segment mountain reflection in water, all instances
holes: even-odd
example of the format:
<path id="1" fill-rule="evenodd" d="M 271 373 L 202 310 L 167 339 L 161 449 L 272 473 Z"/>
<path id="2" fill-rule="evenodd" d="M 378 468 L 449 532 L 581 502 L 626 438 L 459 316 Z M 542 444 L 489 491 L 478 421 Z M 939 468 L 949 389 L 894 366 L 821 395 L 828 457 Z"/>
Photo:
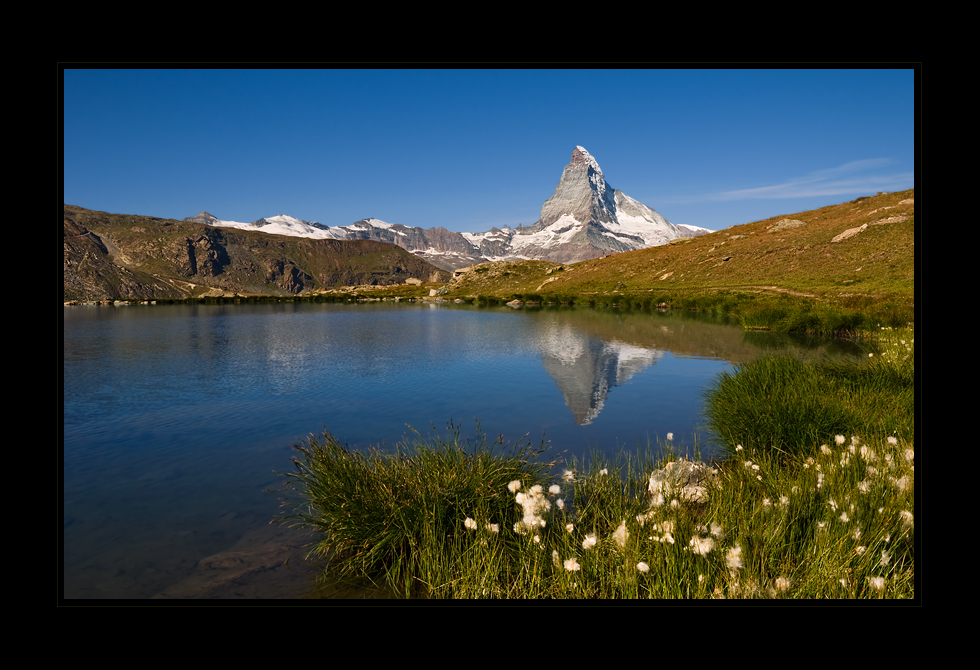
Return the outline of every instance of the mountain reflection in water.
<path id="1" fill-rule="evenodd" d="M 587 335 L 567 323 L 561 324 L 554 322 L 542 328 L 539 343 L 544 368 L 555 380 L 564 397 L 566 404 L 573 414 L 578 425 L 588 425 L 596 418 L 602 409 L 610 389 L 629 380 L 633 375 L 654 364 L 666 353 L 661 350 L 649 349 L 614 340 L 605 342 L 598 337 Z"/>

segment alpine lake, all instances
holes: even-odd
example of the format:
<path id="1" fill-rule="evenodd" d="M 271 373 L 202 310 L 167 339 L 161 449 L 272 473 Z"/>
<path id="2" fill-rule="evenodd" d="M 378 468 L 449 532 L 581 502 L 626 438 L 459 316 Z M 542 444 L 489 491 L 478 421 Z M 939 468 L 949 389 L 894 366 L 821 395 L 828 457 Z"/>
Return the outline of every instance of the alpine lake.
<path id="1" fill-rule="evenodd" d="M 642 450 L 665 442 L 669 432 L 674 451 L 707 461 L 720 452 L 702 417 L 703 392 L 722 372 L 760 356 L 778 354 L 813 360 L 864 357 L 857 345 L 841 340 L 808 340 L 744 329 L 721 318 L 685 312 L 554 307 L 480 307 L 435 302 L 338 304 L 286 302 L 261 304 L 82 306 L 63 307 L 63 362 L 64 366 L 62 591 L 64 599 L 301 598 L 309 594 L 317 568 L 304 559 L 308 533 L 271 522 L 280 512 L 281 474 L 291 471 L 292 445 L 325 429 L 354 449 L 388 449 L 403 440 L 444 434 L 454 425 L 475 443 L 478 429 L 492 441 L 549 443 L 548 458 Z"/>

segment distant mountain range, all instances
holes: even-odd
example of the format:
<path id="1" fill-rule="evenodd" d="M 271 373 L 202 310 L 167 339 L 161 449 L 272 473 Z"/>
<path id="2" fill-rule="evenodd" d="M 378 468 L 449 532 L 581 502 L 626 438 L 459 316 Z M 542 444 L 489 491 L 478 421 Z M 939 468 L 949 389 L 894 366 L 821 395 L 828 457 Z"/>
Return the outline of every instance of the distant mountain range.
<path id="1" fill-rule="evenodd" d="M 610 254 L 666 244 L 674 239 L 713 232 L 707 229 L 670 223 L 656 211 L 608 185 L 596 160 L 582 146 L 576 146 L 554 193 L 542 206 L 540 219 L 531 226 L 495 228 L 483 233 L 456 233 L 440 227 L 427 229 L 393 224 L 371 218 L 361 220 L 349 225 L 331 227 L 281 214 L 248 223 L 221 220 L 205 211 L 184 221 L 219 227 L 228 227 L 279 235 L 338 240 L 373 240 L 397 245 L 446 270 L 453 270 L 490 260 L 538 259 L 569 263 L 596 258 Z"/>

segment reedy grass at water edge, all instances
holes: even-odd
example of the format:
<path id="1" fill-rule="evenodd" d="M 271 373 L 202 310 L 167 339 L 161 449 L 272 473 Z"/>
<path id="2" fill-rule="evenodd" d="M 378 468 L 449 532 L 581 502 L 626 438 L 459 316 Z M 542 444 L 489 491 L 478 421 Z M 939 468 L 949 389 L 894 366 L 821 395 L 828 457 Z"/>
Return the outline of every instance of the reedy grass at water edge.
<path id="1" fill-rule="evenodd" d="M 574 460 L 562 476 L 547 477 L 548 468 L 532 465 L 525 454 L 487 454 L 486 443 L 478 443 L 475 453 L 461 453 L 451 441 L 415 442 L 412 453 L 393 457 L 374 452 L 357 458 L 334 441 L 315 440 L 316 446 L 301 446 L 292 486 L 305 500 L 288 519 L 321 532 L 313 552 L 329 556 L 332 574 L 383 580 L 402 595 L 447 598 L 906 598 L 914 597 L 914 454 L 911 443 L 893 437 L 873 444 L 840 435 L 805 458 L 738 446 L 735 458 L 717 465 L 703 501 L 685 500 L 677 491 L 650 489 L 650 473 L 664 464 L 646 455 L 608 461 L 597 455 L 585 470 Z M 463 485 L 444 477 L 463 476 Z"/>
<path id="2" fill-rule="evenodd" d="M 454 540 L 464 511 L 478 506 L 499 523 L 513 523 L 516 513 L 505 486 L 517 477 L 532 480 L 541 477 L 550 464 L 535 458 L 541 451 L 523 440 L 511 447 L 503 444 L 502 438 L 488 446 L 484 435 L 479 434 L 473 447 L 460 441 L 458 428 L 451 426 L 450 435 L 427 442 L 417 435 L 415 443 L 397 446 L 393 454 L 374 450 L 364 453 L 348 449 L 329 433 L 309 437 L 304 444 L 295 445 L 294 472 L 286 474 L 285 493 L 298 492 L 301 499 L 287 498 L 288 510 L 279 521 L 314 529 L 320 536 L 310 554 L 328 560 L 331 574 L 341 577 L 380 577 L 387 585 L 406 595 L 432 590 L 426 577 L 443 557 L 455 557 Z"/>

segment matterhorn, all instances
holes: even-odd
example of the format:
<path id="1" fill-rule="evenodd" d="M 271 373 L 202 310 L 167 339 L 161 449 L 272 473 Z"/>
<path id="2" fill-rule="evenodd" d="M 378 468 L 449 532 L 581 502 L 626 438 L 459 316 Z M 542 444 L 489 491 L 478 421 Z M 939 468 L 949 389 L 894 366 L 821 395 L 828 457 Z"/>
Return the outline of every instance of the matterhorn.
<path id="1" fill-rule="evenodd" d="M 576 146 L 554 193 L 542 206 L 540 218 L 533 226 L 518 228 L 510 241 L 510 253 L 517 256 L 563 262 L 573 262 L 595 258 L 613 253 L 666 244 L 673 239 L 703 234 L 710 231 L 700 228 L 672 224 L 657 212 L 609 185 L 594 157 L 584 147 Z"/>
<path id="2" fill-rule="evenodd" d="M 582 146 L 576 146 L 554 193 L 543 205 L 539 220 L 531 226 L 494 228 L 486 233 L 457 233 L 441 228 L 408 227 L 369 218 L 344 226 L 325 226 L 282 215 L 260 219 L 253 223 L 222 221 L 204 211 L 188 220 L 215 226 L 226 226 L 275 234 L 330 239 L 370 239 L 399 245 L 442 269 L 453 270 L 489 260 L 539 259 L 568 263 L 596 258 L 610 254 L 666 244 L 676 238 L 697 236 L 712 231 L 702 228 L 670 223 L 657 212 L 608 185 L 597 161 Z"/>

